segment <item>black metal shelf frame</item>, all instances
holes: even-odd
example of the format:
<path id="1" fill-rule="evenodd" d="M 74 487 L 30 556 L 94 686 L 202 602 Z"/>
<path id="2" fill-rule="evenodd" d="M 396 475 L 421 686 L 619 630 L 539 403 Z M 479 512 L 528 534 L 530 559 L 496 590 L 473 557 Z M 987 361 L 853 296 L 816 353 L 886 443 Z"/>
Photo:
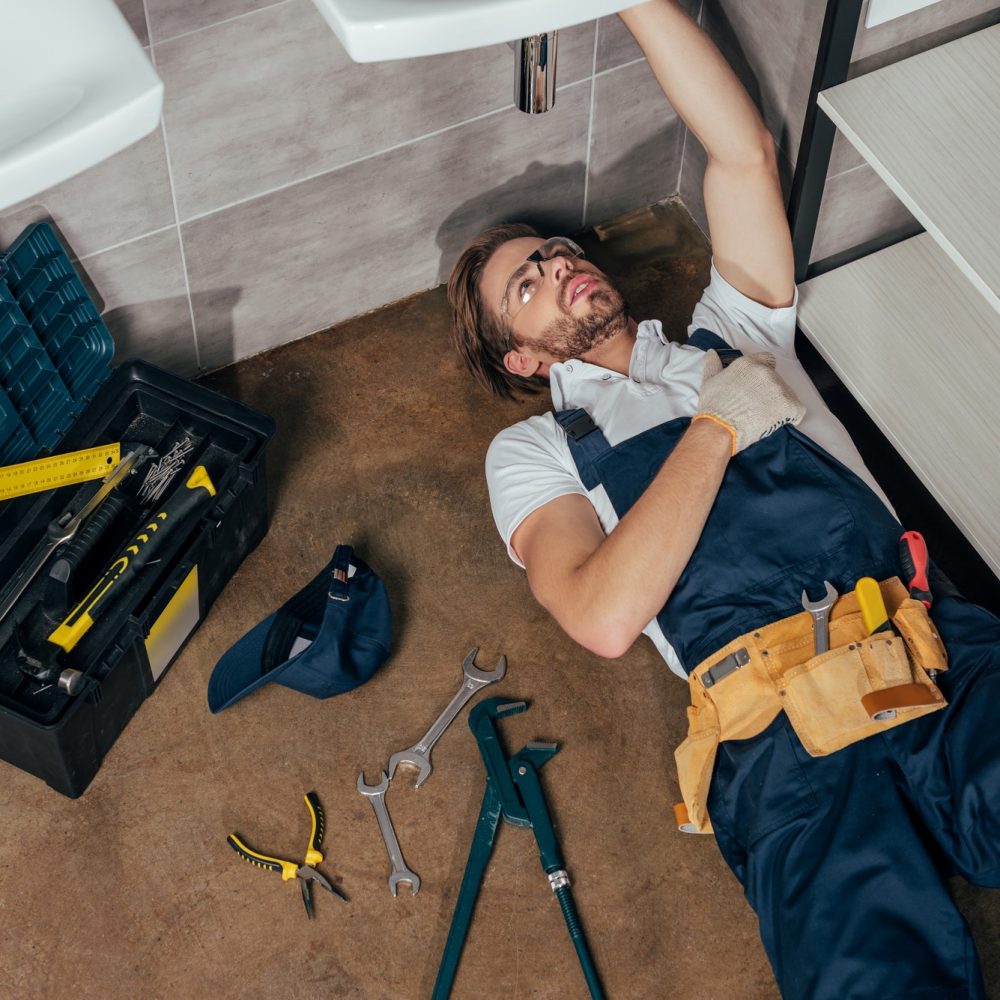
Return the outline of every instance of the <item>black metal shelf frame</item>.
<path id="1" fill-rule="evenodd" d="M 788 218 L 792 236 L 796 283 L 800 283 L 816 273 L 809 263 L 836 131 L 835 123 L 820 109 L 817 98 L 820 91 L 847 81 L 863 0 L 827 0 L 826 9 L 795 168 L 789 197 Z"/>

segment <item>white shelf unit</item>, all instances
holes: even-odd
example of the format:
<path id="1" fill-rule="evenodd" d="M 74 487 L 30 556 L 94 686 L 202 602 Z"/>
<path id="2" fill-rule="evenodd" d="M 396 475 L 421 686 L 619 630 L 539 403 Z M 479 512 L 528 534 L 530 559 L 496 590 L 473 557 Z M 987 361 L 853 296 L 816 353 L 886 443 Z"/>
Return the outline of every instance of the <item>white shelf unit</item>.
<path id="1" fill-rule="evenodd" d="M 1000 200 L 995 191 L 1000 155 L 1000 127 L 995 110 L 1000 103 L 1000 24 L 821 92 L 819 104 L 925 228 L 927 232 L 801 283 L 798 325 L 995 573 L 1000 577 L 1000 326 Z"/>

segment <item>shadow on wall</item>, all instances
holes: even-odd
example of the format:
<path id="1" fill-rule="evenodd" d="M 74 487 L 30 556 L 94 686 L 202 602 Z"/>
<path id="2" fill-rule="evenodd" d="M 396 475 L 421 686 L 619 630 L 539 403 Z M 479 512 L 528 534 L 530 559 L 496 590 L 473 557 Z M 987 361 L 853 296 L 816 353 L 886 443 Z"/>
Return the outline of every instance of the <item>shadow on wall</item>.
<path id="1" fill-rule="evenodd" d="M 119 360 L 138 357 L 186 377 L 195 377 L 199 374 L 187 296 L 175 296 L 132 303 L 112 308 L 101 315 L 116 345 L 116 354 Z M 210 304 L 217 323 L 212 332 L 213 344 L 224 343 L 228 356 L 232 356 L 234 336 L 232 314 L 243 293 L 240 287 L 226 287 L 216 291 L 193 294 L 192 301 L 196 310 Z M 89 276 L 82 276 L 87 289 L 94 288 Z"/>
<path id="2" fill-rule="evenodd" d="M 503 222 L 527 222 L 544 235 L 562 234 L 571 235 L 581 232 L 581 207 L 586 167 L 583 162 L 550 165 L 534 160 L 522 172 L 460 204 L 443 220 L 436 233 L 436 243 L 440 250 L 437 279 L 441 283 L 447 282 L 452 267 L 460 252 L 475 235 L 485 228 Z M 671 128 L 683 128 L 678 119 L 668 121 L 664 130 L 623 152 L 604 170 L 591 174 L 590 188 L 605 187 L 609 176 L 620 175 L 631 180 L 636 173 L 635 164 L 654 164 L 643 176 L 656 172 L 655 164 L 664 163 L 665 143 L 679 149 L 680 145 Z M 680 162 L 674 160 L 658 173 L 674 179 L 668 185 L 658 186 L 659 195 L 650 194 L 645 204 L 665 199 L 676 192 Z M 567 199 L 566 192 L 573 192 L 573 198 Z M 634 204 L 636 210 L 644 205 Z"/>
<path id="3" fill-rule="evenodd" d="M 582 191 L 586 166 L 579 161 L 563 165 L 547 165 L 535 160 L 519 174 L 461 204 L 448 215 L 437 229 L 436 242 L 440 250 L 437 281 L 446 283 L 453 264 L 469 240 L 483 229 L 504 222 L 526 222 L 544 233 L 579 229 L 579 217 L 573 222 L 568 222 L 566 209 L 558 203 L 558 195 L 552 197 L 553 205 L 546 205 L 541 200 L 547 193 L 578 188 Z"/>

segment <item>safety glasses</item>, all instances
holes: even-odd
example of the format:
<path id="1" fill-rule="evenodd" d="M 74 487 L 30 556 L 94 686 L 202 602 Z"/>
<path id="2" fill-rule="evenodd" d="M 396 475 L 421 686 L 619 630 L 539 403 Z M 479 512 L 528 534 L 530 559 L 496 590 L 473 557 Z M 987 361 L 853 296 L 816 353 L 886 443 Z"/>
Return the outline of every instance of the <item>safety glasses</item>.
<path id="1" fill-rule="evenodd" d="M 500 306 L 500 313 L 512 321 L 531 300 L 542 286 L 544 279 L 543 263 L 559 257 L 584 258 L 584 251 L 575 243 L 566 237 L 553 237 L 548 240 L 526 259 L 511 275 L 505 287 Z"/>

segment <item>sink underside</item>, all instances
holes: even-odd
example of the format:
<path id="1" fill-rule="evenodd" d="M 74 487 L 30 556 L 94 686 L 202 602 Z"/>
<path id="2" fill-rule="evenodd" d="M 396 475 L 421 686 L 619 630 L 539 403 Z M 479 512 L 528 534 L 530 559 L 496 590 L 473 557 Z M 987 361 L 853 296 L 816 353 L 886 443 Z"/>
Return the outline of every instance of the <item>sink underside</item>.
<path id="1" fill-rule="evenodd" d="M 621 0 L 312 0 L 331 26 L 351 58 L 359 62 L 366 62 L 423 56 L 487 46 L 579 24 L 622 10 L 634 3 Z"/>

